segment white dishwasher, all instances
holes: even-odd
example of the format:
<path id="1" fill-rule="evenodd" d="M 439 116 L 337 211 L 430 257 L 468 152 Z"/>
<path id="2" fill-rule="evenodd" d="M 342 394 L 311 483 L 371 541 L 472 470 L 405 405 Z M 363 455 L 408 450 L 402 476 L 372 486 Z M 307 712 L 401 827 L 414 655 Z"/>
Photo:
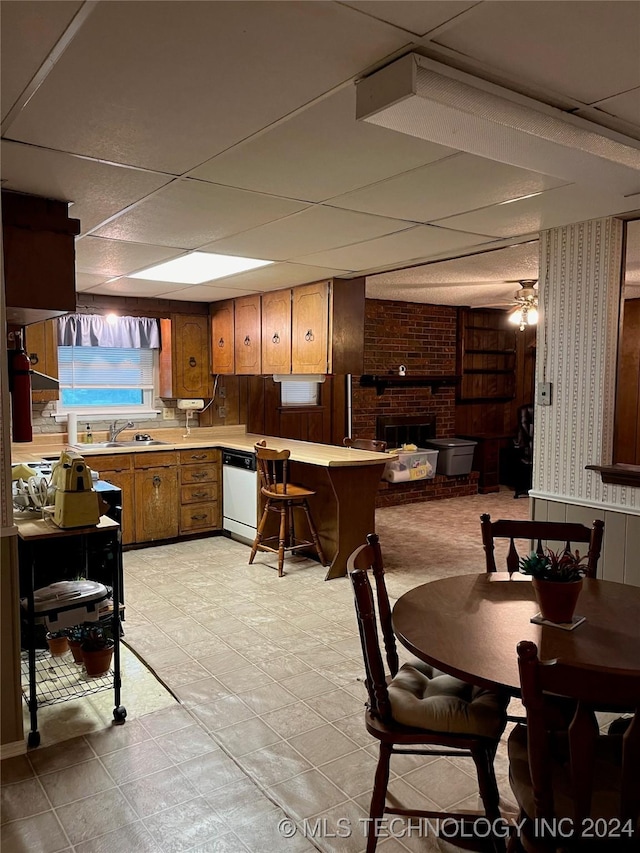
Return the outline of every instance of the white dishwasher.
<path id="1" fill-rule="evenodd" d="M 256 534 L 258 501 L 258 488 L 255 453 L 236 450 L 222 450 L 223 497 L 223 529 L 231 534 L 233 538 L 252 545 Z"/>

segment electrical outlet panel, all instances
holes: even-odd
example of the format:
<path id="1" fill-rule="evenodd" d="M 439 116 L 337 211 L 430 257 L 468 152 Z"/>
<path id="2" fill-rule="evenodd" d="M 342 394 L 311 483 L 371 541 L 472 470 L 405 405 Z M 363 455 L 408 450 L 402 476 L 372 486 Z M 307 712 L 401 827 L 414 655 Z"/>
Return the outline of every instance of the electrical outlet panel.
<path id="1" fill-rule="evenodd" d="M 172 420 L 176 418 L 176 409 L 172 407 L 164 407 L 162 411 L 163 420 Z"/>
<path id="2" fill-rule="evenodd" d="M 547 406 L 551 405 L 552 387 L 552 383 L 548 382 L 539 382 L 538 385 L 538 395 L 537 399 L 538 405 L 542 405 Z"/>
<path id="3" fill-rule="evenodd" d="M 221 386 L 218 391 L 218 395 L 221 399 L 225 399 L 226 397 L 226 388 L 223 386 Z"/>
<path id="4" fill-rule="evenodd" d="M 199 411 L 204 409 L 204 399 L 177 399 L 177 408 L 180 410 L 184 410 Z"/>
<path id="5" fill-rule="evenodd" d="M 218 409 L 218 413 L 219 417 L 224 418 L 226 418 L 227 414 L 227 410 L 226 406 L 219 406 Z"/>

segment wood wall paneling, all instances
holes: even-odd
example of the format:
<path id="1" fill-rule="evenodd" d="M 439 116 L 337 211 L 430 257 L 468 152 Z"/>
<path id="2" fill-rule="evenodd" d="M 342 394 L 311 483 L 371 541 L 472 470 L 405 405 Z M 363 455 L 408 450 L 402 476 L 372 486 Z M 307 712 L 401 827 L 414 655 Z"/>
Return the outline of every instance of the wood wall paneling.
<path id="1" fill-rule="evenodd" d="M 619 359 L 615 414 L 614 450 L 613 462 L 640 465 L 640 299 L 624 300 L 624 312 Z"/>

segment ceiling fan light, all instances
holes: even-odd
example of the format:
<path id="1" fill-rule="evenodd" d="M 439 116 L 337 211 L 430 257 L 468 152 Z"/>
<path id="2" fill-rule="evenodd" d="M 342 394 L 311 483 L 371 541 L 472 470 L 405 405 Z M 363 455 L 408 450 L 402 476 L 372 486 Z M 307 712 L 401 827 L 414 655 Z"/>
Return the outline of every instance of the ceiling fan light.
<path id="1" fill-rule="evenodd" d="M 522 322 L 523 317 L 523 313 L 521 308 L 517 308 L 509 315 L 508 319 L 510 323 L 520 326 Z"/>
<path id="2" fill-rule="evenodd" d="M 537 308 L 530 308 L 528 312 L 527 311 L 527 316 L 526 320 L 529 325 L 537 325 L 539 316 Z"/>

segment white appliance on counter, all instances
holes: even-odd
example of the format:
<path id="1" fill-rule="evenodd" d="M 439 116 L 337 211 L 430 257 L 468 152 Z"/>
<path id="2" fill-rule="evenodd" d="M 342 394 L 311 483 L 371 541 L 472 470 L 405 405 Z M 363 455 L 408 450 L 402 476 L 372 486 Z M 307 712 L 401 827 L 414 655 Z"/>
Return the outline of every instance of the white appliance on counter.
<path id="1" fill-rule="evenodd" d="M 231 534 L 233 538 L 252 545 L 256 534 L 258 503 L 258 479 L 255 453 L 245 451 L 224 449 L 222 453 L 223 497 L 223 529 Z"/>

